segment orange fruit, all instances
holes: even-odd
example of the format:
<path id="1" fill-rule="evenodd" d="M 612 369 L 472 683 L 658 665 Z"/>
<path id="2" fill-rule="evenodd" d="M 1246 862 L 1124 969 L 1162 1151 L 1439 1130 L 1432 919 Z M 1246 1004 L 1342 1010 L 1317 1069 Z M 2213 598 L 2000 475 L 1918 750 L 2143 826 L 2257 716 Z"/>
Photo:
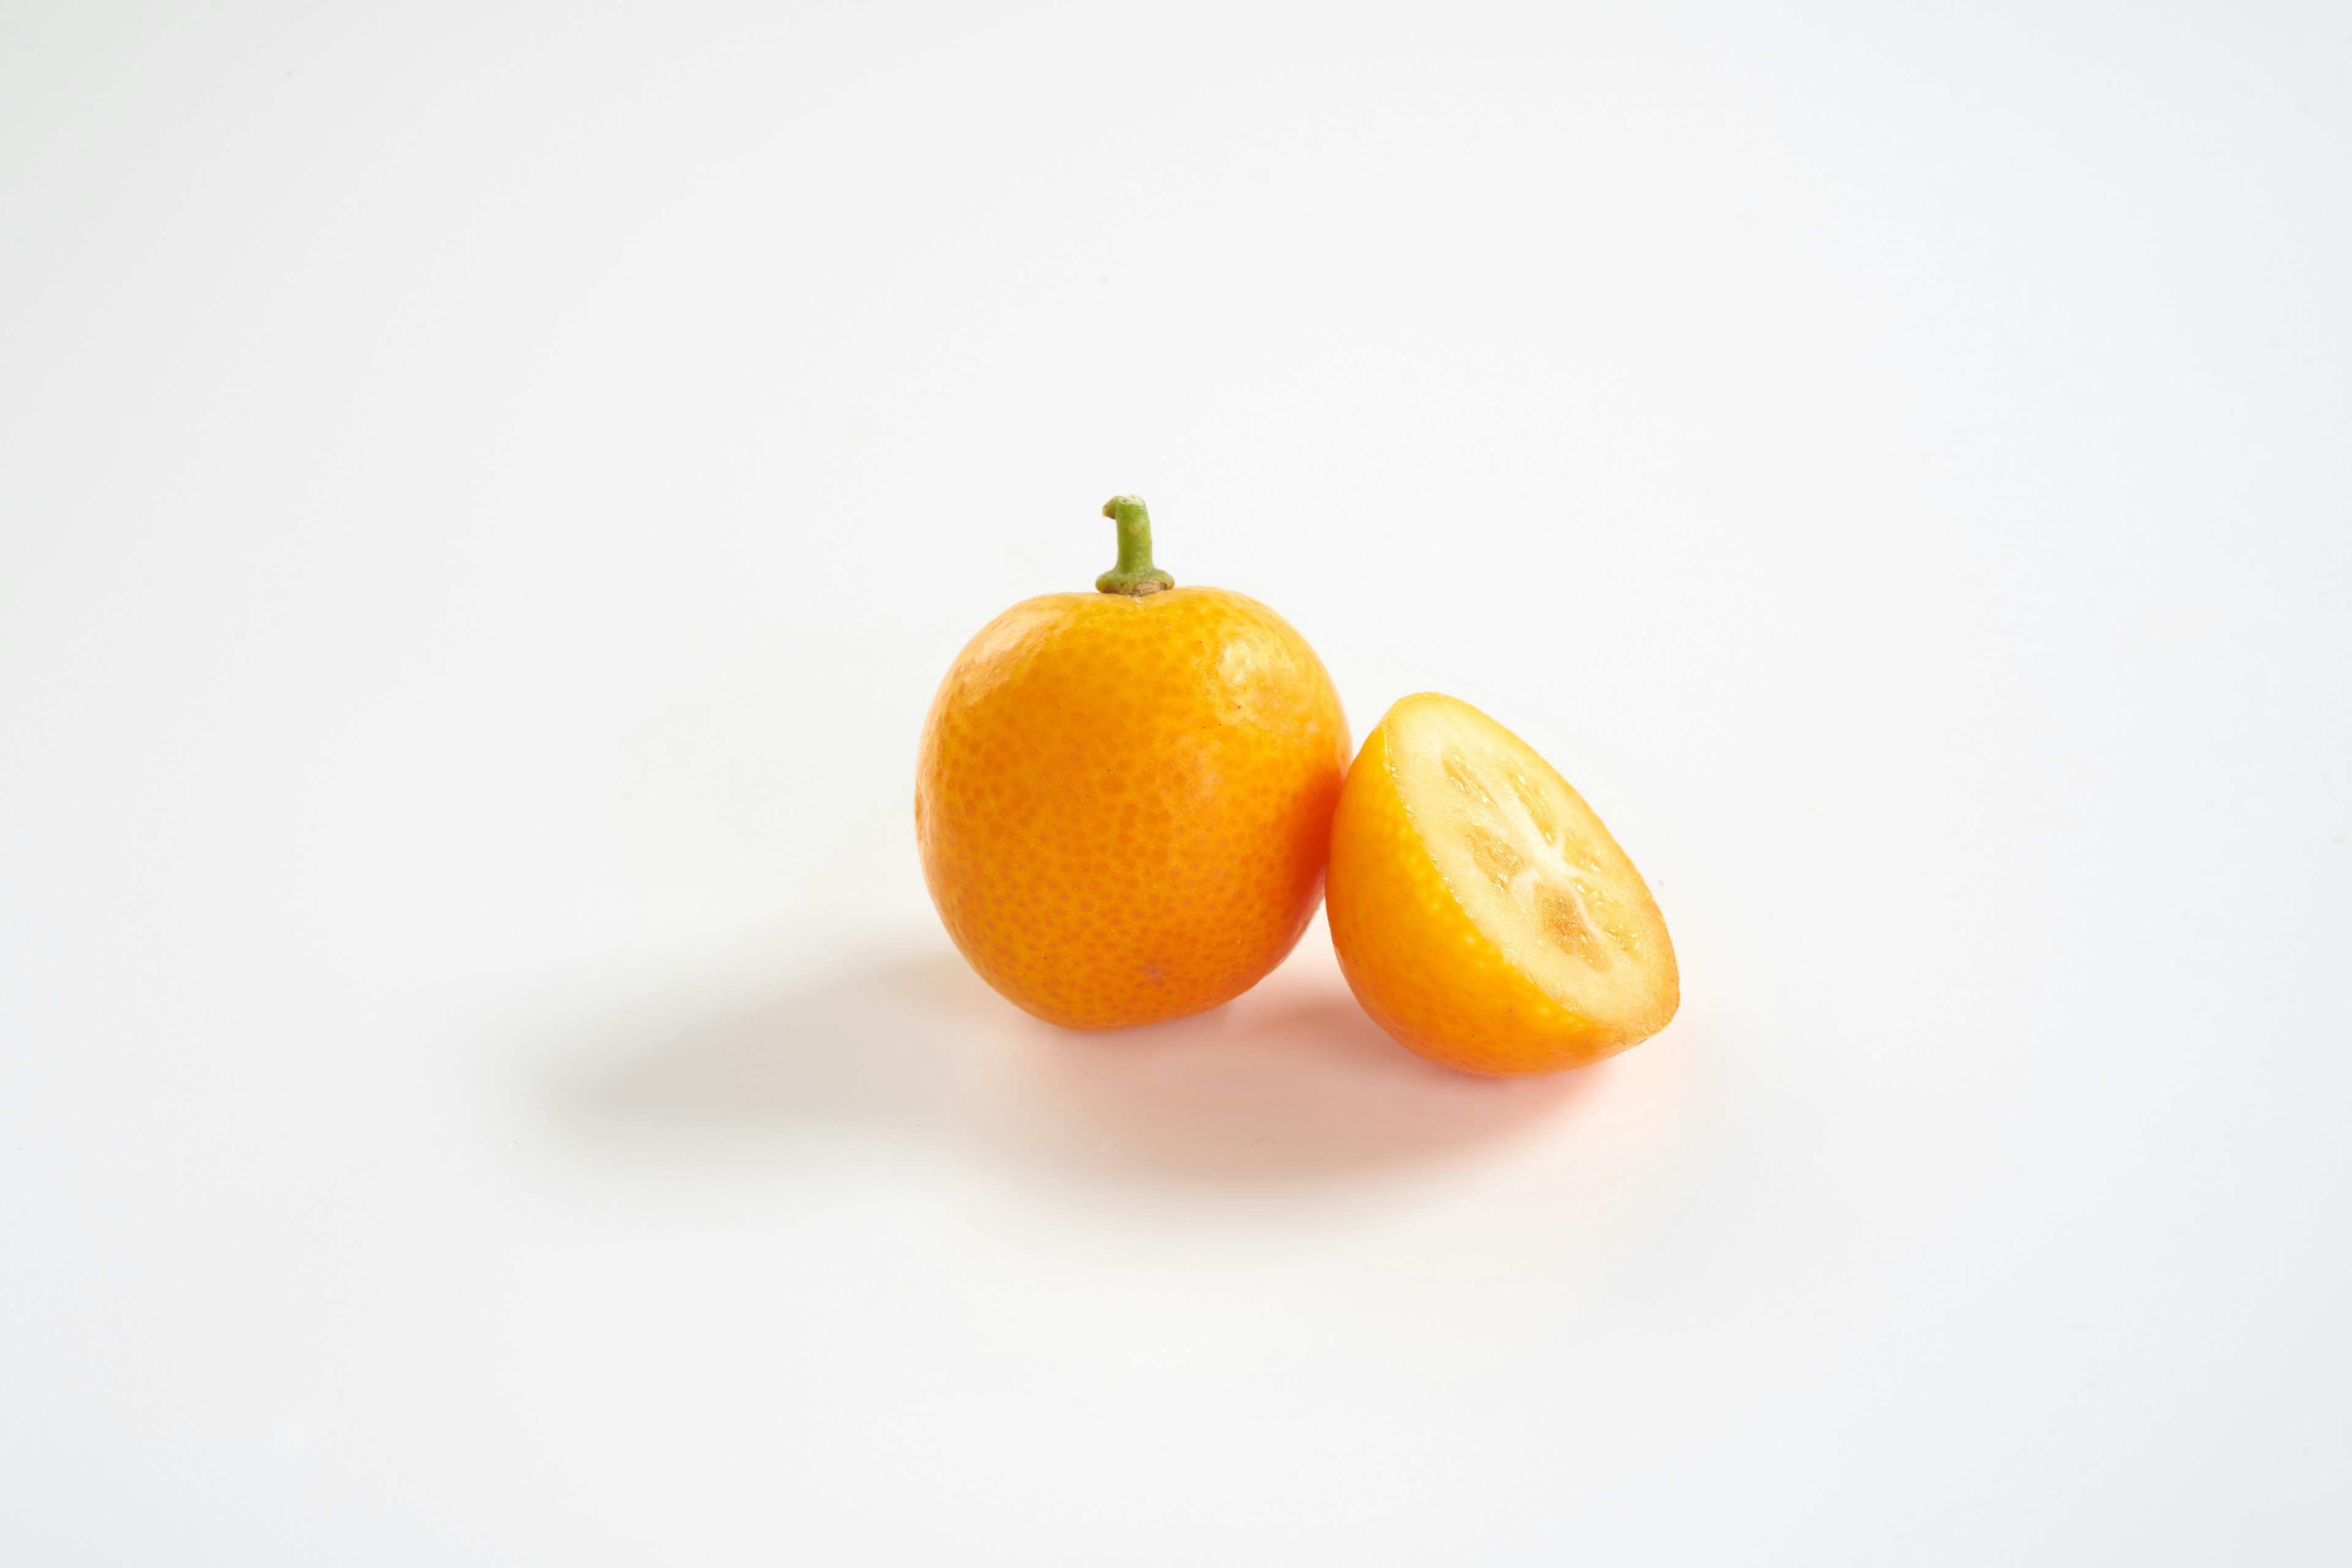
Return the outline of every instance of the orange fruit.
<path id="1" fill-rule="evenodd" d="M 1013 606 L 969 642 L 941 683 L 921 732 L 915 807 L 926 884 L 950 937 L 975 970 L 1003 995 L 1039 1018 L 1093 1030 L 1170 1019 L 1213 1007 L 1254 985 L 1292 950 L 1318 904 L 1349 742 L 1340 702 L 1322 663 L 1300 635 L 1265 605 L 1222 588 L 1179 587 L 1151 565 L 1149 515 L 1139 499 L 1120 496 L 1103 509 L 1118 522 L 1120 562 L 1089 594 L 1049 594 Z"/>
<path id="2" fill-rule="evenodd" d="M 1679 1005 L 1678 973 L 1664 921 L 1640 874 L 1580 795 L 1524 741 L 1469 704 L 1433 692 L 1400 700 L 1369 736 L 1349 773 L 1334 822 L 1328 890 L 1328 925 L 1344 973 L 1363 1007 L 1393 1037 L 1424 1057 L 1475 1074 L 1518 1075 L 1582 1066 L 1628 1047 L 1665 1026 Z"/>

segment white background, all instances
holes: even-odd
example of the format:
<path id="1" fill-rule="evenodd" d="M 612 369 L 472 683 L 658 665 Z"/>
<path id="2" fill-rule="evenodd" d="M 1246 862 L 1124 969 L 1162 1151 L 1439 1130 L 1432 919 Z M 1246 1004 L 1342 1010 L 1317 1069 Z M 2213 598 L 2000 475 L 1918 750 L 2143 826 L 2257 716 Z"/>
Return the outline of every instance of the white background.
<path id="1" fill-rule="evenodd" d="M 0 8 L 0 1557 L 29 1563 L 2318 1563 L 2352 1558 L 2352 7 L 2232 5 L 1136 10 L 783 5 L 164 6 L 12 0 Z M 1360 737 L 1398 695 L 1442 689 L 1518 728 L 1585 791 L 1650 877 L 1678 941 L 1685 1004 L 1664 1035 L 1600 1069 L 1508 1086 L 1448 1076 L 1389 1045 L 1344 997 L 1320 924 L 1274 980 L 1215 1015 L 1119 1037 L 1063 1036 L 1013 1013 L 961 967 L 928 909 L 910 840 L 912 747 L 929 692 L 965 637 L 1017 597 L 1086 585 L 1112 552 L 1101 501 L 1148 496 L 1167 567 L 1271 602 L 1323 652 Z"/>

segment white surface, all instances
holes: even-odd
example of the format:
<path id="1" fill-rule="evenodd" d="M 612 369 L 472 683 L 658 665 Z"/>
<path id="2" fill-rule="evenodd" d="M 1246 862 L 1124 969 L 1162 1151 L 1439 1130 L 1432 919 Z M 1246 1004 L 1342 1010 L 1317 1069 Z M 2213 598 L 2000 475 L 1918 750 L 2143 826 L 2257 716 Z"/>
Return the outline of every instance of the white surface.
<path id="1" fill-rule="evenodd" d="M 0 26 L 0 1555 L 18 1563 L 2315 1563 L 2352 1558 L 2352 1067 L 2344 955 L 2351 934 L 2352 10 L 2322 6 L 1590 8 L 1571 14 L 926 12 L 854 6 L 147 8 L 17 2 Z M 1105 495 L 1149 496 L 1169 567 L 1272 602 L 1325 653 L 1360 735 L 1396 695 L 1444 689 L 1518 727 L 1581 786 L 1651 876 L 1679 942 L 1686 1003 L 1666 1035 L 1589 1075 L 1505 1087 L 1451 1078 L 1390 1047 L 1343 999 L 1319 925 L 1289 967 L 1224 1013 L 1126 1038 L 1061 1037 L 1009 1011 L 961 970 L 928 911 L 909 842 L 911 748 L 929 690 L 963 638 L 1015 597 L 1084 584 L 1109 558 Z"/>

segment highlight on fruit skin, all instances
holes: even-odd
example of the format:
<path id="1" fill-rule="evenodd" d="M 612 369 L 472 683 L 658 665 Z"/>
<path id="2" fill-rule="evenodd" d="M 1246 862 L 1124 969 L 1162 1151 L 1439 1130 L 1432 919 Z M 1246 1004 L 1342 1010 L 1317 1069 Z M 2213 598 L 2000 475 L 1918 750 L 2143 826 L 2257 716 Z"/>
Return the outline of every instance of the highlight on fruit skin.
<path id="1" fill-rule="evenodd" d="M 1679 976 L 1665 923 L 1639 872 L 1579 794 L 1524 741 L 1469 704 L 1433 692 L 1398 701 L 1368 737 L 1349 773 L 1335 818 L 1326 900 L 1332 939 L 1349 984 L 1371 1017 L 1400 1042 L 1426 1058 L 1475 1074 L 1517 1075 L 1579 1068 L 1624 1049 L 1664 1028 L 1679 1005 Z"/>
<path id="2" fill-rule="evenodd" d="M 1102 509 L 1118 524 L 1118 561 L 1090 593 L 1047 594 L 1011 607 L 972 637 L 943 679 L 920 734 L 915 805 L 918 842 L 927 885 L 949 934 L 977 973 L 1019 1007 L 1057 1025 L 1093 1030 L 1161 1021 L 1209 1009 L 1249 989 L 1291 952 L 1318 907 L 1350 741 L 1336 689 L 1307 640 L 1265 605 L 1225 589 L 1177 585 L 1152 563 L 1150 517 L 1139 499 L 1123 495 Z"/>

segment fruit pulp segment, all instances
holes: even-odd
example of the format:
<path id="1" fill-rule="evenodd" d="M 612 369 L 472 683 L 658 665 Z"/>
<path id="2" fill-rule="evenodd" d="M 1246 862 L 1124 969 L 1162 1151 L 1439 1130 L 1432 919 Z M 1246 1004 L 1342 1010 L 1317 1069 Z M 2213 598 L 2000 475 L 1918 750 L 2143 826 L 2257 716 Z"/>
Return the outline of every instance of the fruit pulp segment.
<path id="1" fill-rule="evenodd" d="M 1524 742 L 1467 704 L 1443 700 L 1401 704 L 1390 721 L 1391 764 L 1404 808 L 1442 877 L 1478 931 L 1556 1003 L 1607 1028 L 1648 1026 L 1672 981 L 1673 956 L 1662 918 L 1638 872 L 1580 795 Z"/>

